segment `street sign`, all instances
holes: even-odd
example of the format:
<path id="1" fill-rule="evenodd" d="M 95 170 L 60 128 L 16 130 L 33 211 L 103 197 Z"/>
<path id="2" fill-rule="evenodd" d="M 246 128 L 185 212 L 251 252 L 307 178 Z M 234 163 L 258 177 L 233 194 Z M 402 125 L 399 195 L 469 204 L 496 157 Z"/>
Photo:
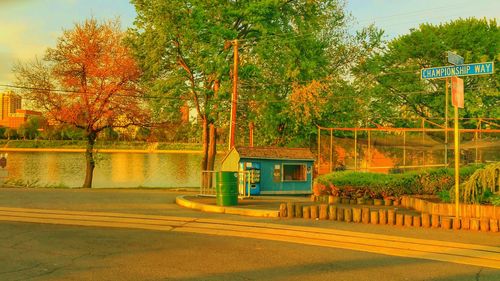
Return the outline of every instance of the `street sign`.
<path id="1" fill-rule="evenodd" d="M 445 66 L 421 69 L 421 79 L 436 79 L 449 77 L 456 76 L 466 76 L 475 75 L 494 74 L 494 62 L 487 62 L 485 63 L 478 63 L 468 64 L 453 66 Z"/>
<path id="2" fill-rule="evenodd" d="M 463 65 L 464 63 L 464 58 L 450 51 L 448 51 L 447 54 L 448 62 L 454 65 Z"/>
<path id="3" fill-rule="evenodd" d="M 453 106 L 455 106 L 459 108 L 464 108 L 464 80 L 457 77 L 453 77 L 451 78 L 452 82 L 452 102 Z"/>

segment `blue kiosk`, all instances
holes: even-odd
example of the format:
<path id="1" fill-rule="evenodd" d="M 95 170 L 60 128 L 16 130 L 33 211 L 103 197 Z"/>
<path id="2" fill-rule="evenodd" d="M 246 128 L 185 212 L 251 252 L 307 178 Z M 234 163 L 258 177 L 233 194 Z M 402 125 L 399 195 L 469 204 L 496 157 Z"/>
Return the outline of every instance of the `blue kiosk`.
<path id="1" fill-rule="evenodd" d="M 311 194 L 312 188 L 314 156 L 310 150 L 306 148 L 288 148 L 266 147 L 235 147 L 229 151 L 222 161 L 221 168 L 222 171 L 236 171 L 240 172 L 239 189 L 250 190 L 250 195 L 289 194 Z M 246 178 L 240 176 L 244 174 Z"/>

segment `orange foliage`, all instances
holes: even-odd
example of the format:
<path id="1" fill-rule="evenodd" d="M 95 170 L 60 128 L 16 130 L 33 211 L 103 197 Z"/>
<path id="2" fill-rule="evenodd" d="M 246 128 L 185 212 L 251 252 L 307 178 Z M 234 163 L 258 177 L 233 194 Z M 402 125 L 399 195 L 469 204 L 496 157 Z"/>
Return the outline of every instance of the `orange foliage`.
<path id="1" fill-rule="evenodd" d="M 294 84 L 292 93 L 290 97 L 290 107 L 291 113 L 300 123 L 304 124 L 309 123 L 315 118 L 319 118 L 322 108 L 326 103 L 326 99 L 324 99 L 322 95 L 327 87 L 325 85 L 318 81 L 313 80 L 312 82 L 307 85 L 302 85 Z"/>
<path id="2" fill-rule="evenodd" d="M 138 98 L 139 90 L 135 82 L 139 77 L 140 73 L 138 67 L 129 50 L 123 43 L 124 33 L 120 31 L 119 22 L 115 20 L 102 23 L 98 23 L 95 19 L 90 19 L 81 24 L 76 24 L 73 30 L 66 30 L 58 40 L 57 47 L 52 49 L 48 49 L 46 58 L 52 65 L 52 75 L 61 87 L 72 91 L 65 94 L 50 92 L 41 100 L 53 119 L 63 123 L 68 123 L 84 129 L 88 132 L 96 133 L 107 127 L 126 127 L 140 122 L 146 116 Z"/>

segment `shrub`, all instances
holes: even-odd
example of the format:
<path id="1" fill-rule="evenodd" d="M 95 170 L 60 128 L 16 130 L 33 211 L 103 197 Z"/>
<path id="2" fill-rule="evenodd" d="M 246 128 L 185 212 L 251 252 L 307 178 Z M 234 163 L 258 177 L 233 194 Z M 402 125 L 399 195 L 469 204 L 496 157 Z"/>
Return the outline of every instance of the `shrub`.
<path id="1" fill-rule="evenodd" d="M 494 194 L 496 195 L 492 195 L 490 199 L 490 202 L 495 206 L 500 206 L 500 195 Z"/>
<path id="2" fill-rule="evenodd" d="M 367 197 L 376 198 L 399 197 L 405 194 L 441 194 L 443 195 L 449 192 L 454 185 L 454 169 L 450 168 L 435 168 L 418 171 L 411 171 L 400 174 L 388 174 L 347 171 L 335 172 L 318 177 L 315 181 L 323 185 L 337 188 L 341 196 L 348 197 L 366 198 Z M 460 168 L 460 176 L 462 182 L 483 165 L 473 165 Z"/>
<path id="3" fill-rule="evenodd" d="M 445 203 L 450 203 L 452 198 L 451 194 L 450 196 L 451 190 L 445 190 L 443 189 L 437 193 L 441 201 Z"/>
<path id="4" fill-rule="evenodd" d="M 487 201 L 496 191 L 496 189 L 500 187 L 500 162 L 496 162 L 481 169 L 476 170 L 470 177 L 463 185 L 463 191 L 462 195 L 465 202 L 470 203 L 479 203 Z"/>

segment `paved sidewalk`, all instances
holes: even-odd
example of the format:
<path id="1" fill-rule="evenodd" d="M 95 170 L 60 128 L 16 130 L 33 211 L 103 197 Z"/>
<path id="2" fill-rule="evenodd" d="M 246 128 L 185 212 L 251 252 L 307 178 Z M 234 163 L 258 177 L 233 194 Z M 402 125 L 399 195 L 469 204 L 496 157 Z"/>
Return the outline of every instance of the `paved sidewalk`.
<path id="1" fill-rule="evenodd" d="M 176 198 L 181 195 L 196 196 L 197 191 L 176 191 L 163 189 L 47 189 L 0 188 L 0 207 L 29 208 L 80 211 L 110 212 L 152 215 L 162 215 L 184 217 L 192 217 L 252 222 L 274 223 L 275 224 L 313 227 L 397 236 L 413 238 L 438 240 L 500 247 L 500 234 L 488 232 L 458 231 L 438 229 L 417 228 L 342 222 L 326 220 L 291 219 L 249 217 L 237 215 L 202 212 L 178 206 L 175 202 Z M 279 200 L 268 206 L 275 208 L 286 197 L 275 197 Z M 244 206 L 255 207 L 254 202 Z M 294 199 L 307 201 L 308 198 L 299 198 Z M 204 200 L 216 200 L 214 199 L 200 199 Z"/>

